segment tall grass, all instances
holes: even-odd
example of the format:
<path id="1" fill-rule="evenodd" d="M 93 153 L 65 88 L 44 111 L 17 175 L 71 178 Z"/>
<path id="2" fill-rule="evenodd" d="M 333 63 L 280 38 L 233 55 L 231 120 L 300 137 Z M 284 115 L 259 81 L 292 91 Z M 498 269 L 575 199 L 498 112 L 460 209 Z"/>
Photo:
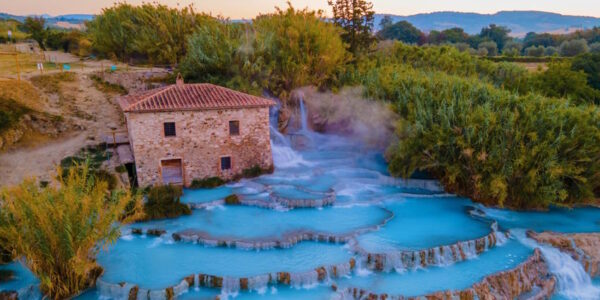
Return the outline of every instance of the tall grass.
<path id="1" fill-rule="evenodd" d="M 375 97 L 390 100 L 402 118 L 397 127 L 398 142 L 388 149 L 391 174 L 407 177 L 417 170 L 425 170 L 437 175 L 448 190 L 486 204 L 518 208 L 538 209 L 554 205 L 569 205 L 597 201 L 600 184 L 600 109 L 594 105 L 575 105 L 564 99 L 548 98 L 535 94 L 519 95 L 473 79 L 458 77 L 439 72 L 428 72 L 418 71 L 406 66 L 378 68 L 378 77 L 368 92 Z"/>
<path id="2" fill-rule="evenodd" d="M 108 192 L 107 183 L 91 176 L 86 165 L 71 169 L 64 178 L 59 170 L 55 183 L 43 188 L 33 179 L 29 179 L 17 186 L 4 189 L 0 192 L 1 205 L 0 216 L 0 241 L 3 247 L 10 251 L 17 257 L 22 257 L 26 264 L 39 279 L 42 292 L 50 299 L 65 299 L 92 285 L 102 272 L 102 268 L 95 262 L 95 257 L 99 250 L 117 239 L 120 233 L 118 223 L 126 223 L 137 219 L 141 210 L 141 198 L 124 191 Z"/>

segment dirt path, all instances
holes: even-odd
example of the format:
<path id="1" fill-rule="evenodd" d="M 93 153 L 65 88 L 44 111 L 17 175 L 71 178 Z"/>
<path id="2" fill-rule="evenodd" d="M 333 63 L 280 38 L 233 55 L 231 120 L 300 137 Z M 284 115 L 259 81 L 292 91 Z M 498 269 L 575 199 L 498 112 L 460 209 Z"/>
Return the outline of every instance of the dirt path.
<path id="1" fill-rule="evenodd" d="M 95 74 L 104 74 L 104 80 L 125 86 L 131 93 L 148 88 L 145 80 L 153 76 L 164 76 L 169 73 L 166 69 L 158 68 L 131 67 L 106 60 L 102 61 L 90 60 L 80 61 L 79 57 L 63 52 L 49 51 L 44 54 L 57 63 L 72 63 L 78 66 L 73 66 L 70 72 L 76 74 L 76 80 L 71 82 L 61 82 L 60 93 L 43 93 L 48 100 L 43 111 L 56 115 L 62 116 L 68 124 L 72 124 L 78 129 L 62 136 L 55 140 L 26 148 L 22 147 L 0 153 L 0 187 L 17 184 L 26 178 L 34 176 L 42 180 L 48 180 L 52 177 L 57 166 L 63 158 L 74 155 L 83 147 L 94 144 L 99 144 L 113 129 L 120 130 L 125 130 L 123 115 L 116 101 L 117 94 L 108 94 L 98 90 L 91 76 Z M 34 68 L 21 73 L 23 80 L 28 80 L 41 73 Z M 16 78 L 15 74 L 0 71 L 0 77 Z M 117 65 L 117 72 L 107 72 L 112 64 Z M 59 70 L 45 70 L 45 75 L 62 72 Z"/>
<path id="2" fill-rule="evenodd" d="M 30 177 L 37 177 L 38 179 L 48 181 L 54 173 L 56 167 L 64 157 L 72 155 L 85 144 L 87 137 L 87 132 L 82 132 L 71 136 L 62 138 L 58 140 L 33 149 L 22 149 L 5 153 L 0 156 L 0 187 L 5 186 L 18 184 L 24 179 Z"/>
<path id="3" fill-rule="evenodd" d="M 60 100 L 50 101 L 53 103 L 49 110 L 64 117 L 65 121 L 81 129 L 70 133 L 53 141 L 30 148 L 16 148 L 0 154 L 0 187 L 10 185 L 17 184 L 27 177 L 38 177 L 41 181 L 50 179 L 62 159 L 75 154 L 83 147 L 87 145 L 100 143 L 111 129 L 124 129 L 124 120 L 116 101 L 116 95 L 106 94 L 96 89 L 92 80 L 85 74 L 77 75 L 75 81 L 61 83 L 61 96 L 54 94 L 46 95 L 50 98 L 60 98 Z"/>

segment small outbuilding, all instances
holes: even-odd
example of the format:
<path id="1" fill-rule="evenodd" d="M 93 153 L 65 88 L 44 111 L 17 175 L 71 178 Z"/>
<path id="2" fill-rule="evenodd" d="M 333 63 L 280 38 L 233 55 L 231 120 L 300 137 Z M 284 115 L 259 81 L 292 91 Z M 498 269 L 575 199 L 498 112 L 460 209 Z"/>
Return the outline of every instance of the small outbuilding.
<path id="1" fill-rule="evenodd" d="M 269 106 L 276 105 L 274 101 L 206 83 L 196 84 L 185 84 L 179 75 L 176 84 L 121 97 L 119 103 L 125 115 L 128 134 L 131 148 L 134 158 L 139 186 L 166 184 L 181 184 L 188 187 L 195 178 L 200 180 L 215 177 L 228 180 L 238 177 L 246 170 L 257 169 L 273 169 L 273 163 L 270 139 Z"/>

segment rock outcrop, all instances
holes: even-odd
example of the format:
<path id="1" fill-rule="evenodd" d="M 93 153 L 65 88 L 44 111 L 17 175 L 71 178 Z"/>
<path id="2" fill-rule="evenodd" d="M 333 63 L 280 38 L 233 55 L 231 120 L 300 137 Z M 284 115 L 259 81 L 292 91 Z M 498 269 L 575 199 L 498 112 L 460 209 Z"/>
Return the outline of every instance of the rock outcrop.
<path id="1" fill-rule="evenodd" d="M 591 276 L 600 276 L 600 233 L 585 233 L 565 234 L 550 232 L 537 233 L 530 231 L 526 235 L 540 243 L 550 244 L 561 251 L 569 254 L 574 259 L 582 264 L 587 273 Z"/>

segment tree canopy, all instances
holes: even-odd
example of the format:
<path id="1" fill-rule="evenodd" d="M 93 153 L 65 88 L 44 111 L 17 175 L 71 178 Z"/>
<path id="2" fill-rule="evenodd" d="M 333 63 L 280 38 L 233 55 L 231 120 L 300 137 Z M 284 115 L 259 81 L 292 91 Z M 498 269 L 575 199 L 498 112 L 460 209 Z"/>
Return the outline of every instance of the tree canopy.
<path id="1" fill-rule="evenodd" d="M 355 55 L 370 49 L 375 40 L 372 34 L 374 15 L 373 7 L 372 3 L 365 0 L 328 0 L 328 4 L 332 7 L 334 23 L 343 29 L 342 38 L 348 46 L 349 51 Z"/>

